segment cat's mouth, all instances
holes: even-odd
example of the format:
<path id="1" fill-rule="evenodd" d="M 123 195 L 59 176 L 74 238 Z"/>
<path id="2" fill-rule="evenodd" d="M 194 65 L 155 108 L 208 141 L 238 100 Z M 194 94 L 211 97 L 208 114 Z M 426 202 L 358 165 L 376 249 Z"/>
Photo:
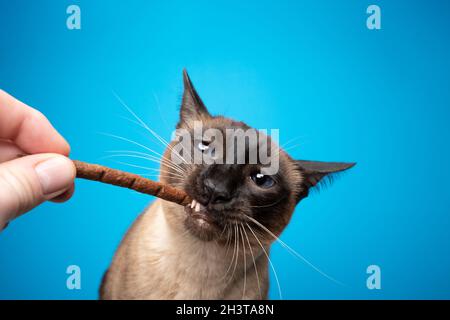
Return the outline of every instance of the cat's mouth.
<path id="1" fill-rule="evenodd" d="M 206 207 L 196 200 L 193 200 L 191 203 L 184 207 L 186 218 L 185 222 L 188 229 L 200 238 L 207 241 L 212 240 L 216 236 L 220 229 L 216 221 L 212 217 L 210 213 L 208 212 Z"/>
<path id="2" fill-rule="evenodd" d="M 192 200 L 191 204 L 187 205 L 185 208 L 185 210 L 189 215 L 191 217 L 201 226 L 207 224 L 212 224 L 212 221 L 207 211 L 205 206 L 204 206 L 199 202 L 195 200 Z"/>

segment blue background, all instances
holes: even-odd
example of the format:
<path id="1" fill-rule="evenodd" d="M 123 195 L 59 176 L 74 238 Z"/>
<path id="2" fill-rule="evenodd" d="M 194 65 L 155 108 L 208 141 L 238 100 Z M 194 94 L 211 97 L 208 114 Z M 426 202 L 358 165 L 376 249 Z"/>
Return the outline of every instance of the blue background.
<path id="1" fill-rule="evenodd" d="M 449 36 L 450 4 L 446 1 L 153 1 L 2 1 L 0 5 L 0 87 L 43 112 L 72 145 L 72 157 L 142 173 L 140 169 L 121 165 L 104 158 L 108 150 L 126 149 L 140 151 L 138 147 L 98 133 L 103 132 L 124 136 L 162 151 L 141 128 L 123 118 L 130 116 L 113 95 L 114 90 L 152 128 L 168 140 L 177 120 L 182 86 L 181 69 L 187 67 L 193 81 L 211 112 L 243 120 L 257 128 L 280 128 L 281 144 L 299 136 L 290 152 L 295 157 L 304 159 L 358 161 L 357 167 L 344 174 L 330 187 L 313 194 L 298 206 L 292 222 L 282 236 L 283 240 L 321 269 L 346 285 L 342 287 L 330 281 L 277 245 L 271 251 L 284 298 L 366 298 L 371 299 L 388 298 L 450 298 L 449 171 Z M 63 299 L 96 298 L 100 281 L 124 232 L 149 201 L 149 197 L 126 190 L 86 181 L 77 181 L 77 190 L 70 202 L 63 204 L 45 204 L 13 222 L 0 236 L 0 299 Z M 366 28 L 366 7 L 374 2 L 382 9 L 382 30 L 372 31 Z M 72 264 L 80 265 L 82 272 L 82 290 L 66 290 L 66 267 Z M 82 30 L 66 29 L 66 7 L 76 3 L 82 8 Z M 382 290 L 366 289 L 366 267 L 372 264 L 380 265 L 382 272 Z M 280 298 L 272 275 L 270 298 Z"/>

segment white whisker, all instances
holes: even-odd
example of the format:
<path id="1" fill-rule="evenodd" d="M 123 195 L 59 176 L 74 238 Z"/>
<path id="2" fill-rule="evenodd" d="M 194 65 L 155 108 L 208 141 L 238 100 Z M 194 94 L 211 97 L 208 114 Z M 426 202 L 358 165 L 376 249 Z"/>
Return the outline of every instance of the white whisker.
<path id="1" fill-rule="evenodd" d="M 187 164 L 189 163 L 181 156 L 177 153 L 173 152 L 173 148 L 169 145 L 169 143 L 154 131 L 141 119 L 137 116 L 135 112 L 131 110 L 131 109 L 114 91 L 113 93 L 118 100 L 138 122 L 140 122 L 144 128 L 148 131 L 165 146 L 171 150 L 172 154 L 176 154 L 179 158 L 181 160 Z"/>
<path id="2" fill-rule="evenodd" d="M 155 92 L 152 92 L 154 98 L 157 106 L 160 117 L 162 120 L 167 129 L 170 130 L 169 126 L 164 116 L 163 115 L 158 97 Z"/>
<path id="3" fill-rule="evenodd" d="M 267 258 L 270 265 L 274 273 L 275 278 L 277 283 L 280 299 L 282 299 L 282 296 L 281 289 L 278 277 L 274 266 L 268 254 L 264 248 L 264 247 L 252 229 L 246 221 L 246 224 L 249 229 L 252 233 L 255 238 L 259 244 L 264 253 Z"/>
<path id="4" fill-rule="evenodd" d="M 147 153 L 137 151 L 127 150 L 111 150 L 105 152 L 112 153 L 127 153 L 139 155 L 144 157 L 145 158 L 150 158 L 156 160 L 157 160 L 159 164 L 161 162 L 165 164 L 170 165 L 179 169 L 185 173 L 185 169 L 180 166 L 171 160 L 169 159 L 164 158 L 164 156 L 160 155 L 161 158 L 155 156 Z"/>
<path id="5" fill-rule="evenodd" d="M 164 170 L 153 168 L 151 168 L 147 169 L 155 172 L 160 172 L 158 173 L 163 174 L 175 176 L 182 178 L 186 178 L 182 175 L 177 173 Z"/>
<path id="6" fill-rule="evenodd" d="M 323 276 L 332 281 L 340 285 L 344 285 L 343 283 L 335 279 L 324 272 L 314 265 L 308 260 L 289 246 L 278 237 L 270 231 L 270 230 L 255 219 L 251 217 L 246 215 L 247 218 L 268 233 L 277 241 L 289 252 L 296 257 L 300 259 L 312 268 Z"/>
<path id="7" fill-rule="evenodd" d="M 150 170 L 151 168 L 146 167 L 133 164 L 125 162 L 119 161 L 112 161 L 119 164 L 120 164 L 129 166 L 146 170 Z M 184 177 L 171 176 L 172 179 L 175 179 L 181 182 L 184 182 Z M 145 174 L 138 174 L 141 176 L 152 176 L 159 177 L 162 175 L 157 175 L 147 174 L 143 173 Z"/>
<path id="8" fill-rule="evenodd" d="M 236 256 L 235 263 L 231 277 L 231 281 L 232 280 L 235 274 L 236 269 L 237 269 L 239 258 L 239 254 L 240 240 L 238 230 L 238 226 L 239 225 L 235 224 L 235 228 L 236 232 L 235 231 L 237 242 L 237 251 Z"/>
<path id="9" fill-rule="evenodd" d="M 148 174 L 142 173 L 144 174 L 137 174 L 140 176 L 145 177 L 158 178 L 161 176 L 157 174 Z M 184 179 L 176 177 L 169 177 L 172 179 L 180 181 L 184 181 Z"/>
<path id="10" fill-rule="evenodd" d="M 236 237 L 234 237 L 233 253 L 232 258 L 229 265 L 227 270 L 222 278 L 223 279 L 227 276 L 233 264 L 235 256 L 236 250 Z M 236 235 L 236 229 L 234 228 L 235 229 L 230 229 L 230 231 L 232 230 L 234 231 L 234 235 Z"/>
<path id="11" fill-rule="evenodd" d="M 118 117 L 125 120 L 130 122 L 134 124 L 140 126 L 138 127 L 144 128 L 140 122 L 134 120 L 124 116 L 119 115 L 116 117 Z"/>
<path id="12" fill-rule="evenodd" d="M 242 238 L 243 251 L 244 259 L 244 280 L 243 291 L 242 300 L 244 300 L 246 288 L 247 275 L 246 274 L 247 268 L 246 263 L 247 265 L 246 258 L 246 253 L 243 233 L 242 230 L 242 223 L 240 223 L 240 234 Z"/>
<path id="13" fill-rule="evenodd" d="M 259 296 L 262 301 L 262 296 L 260 284 L 259 276 L 256 264 L 256 261 L 251 246 L 247 233 L 245 229 L 245 226 L 243 226 L 243 230 L 246 237 L 246 238 L 249 248 L 252 258 L 254 267 L 257 280 L 258 288 L 259 292 Z"/>
<path id="14" fill-rule="evenodd" d="M 298 147 L 304 145 L 302 144 L 298 144 L 291 146 L 283 150 L 286 152 L 290 150 Z"/>
<path id="15" fill-rule="evenodd" d="M 185 174 L 185 171 L 169 163 L 165 162 L 165 159 L 161 159 L 151 156 L 142 156 L 130 154 L 112 154 L 114 155 L 105 156 L 100 159 L 105 159 L 121 157 L 125 157 L 143 159 L 160 164 L 161 163 L 163 163 L 180 174 L 183 175 Z"/>
<path id="16" fill-rule="evenodd" d="M 295 137 L 291 139 L 289 139 L 285 144 L 284 142 L 281 146 L 281 148 L 285 148 L 286 147 L 293 142 L 298 140 L 301 139 L 305 138 L 305 136 L 298 136 L 296 137 Z"/>
<path id="17" fill-rule="evenodd" d="M 112 134 L 101 132 L 100 133 L 100 134 L 111 137 L 128 142 L 138 146 L 144 149 L 153 153 L 158 156 L 162 157 L 162 154 L 159 153 L 144 145 L 140 143 L 124 137 Z"/>

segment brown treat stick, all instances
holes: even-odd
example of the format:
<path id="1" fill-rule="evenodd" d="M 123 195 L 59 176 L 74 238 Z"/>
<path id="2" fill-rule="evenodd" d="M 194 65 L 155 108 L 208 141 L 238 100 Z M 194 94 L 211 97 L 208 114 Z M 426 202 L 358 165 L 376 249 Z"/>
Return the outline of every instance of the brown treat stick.
<path id="1" fill-rule="evenodd" d="M 146 194 L 152 195 L 165 200 L 179 204 L 184 206 L 188 204 L 192 201 L 187 194 L 183 191 L 156 181 L 144 178 L 138 175 L 123 171 L 110 168 L 96 164 L 92 164 L 76 160 L 72 160 L 76 168 L 76 174 L 77 178 L 92 180 L 127 188 Z"/>

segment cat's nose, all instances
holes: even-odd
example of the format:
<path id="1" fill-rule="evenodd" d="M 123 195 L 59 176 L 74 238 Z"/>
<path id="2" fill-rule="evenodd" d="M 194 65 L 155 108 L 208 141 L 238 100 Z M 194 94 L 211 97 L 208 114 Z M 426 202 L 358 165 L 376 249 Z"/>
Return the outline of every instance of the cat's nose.
<path id="1" fill-rule="evenodd" d="M 232 197 L 231 193 L 228 189 L 226 183 L 223 182 L 215 179 L 213 179 L 208 178 L 204 180 L 204 186 L 207 197 L 209 199 L 208 202 L 210 204 L 215 204 L 226 203 L 230 201 Z"/>

